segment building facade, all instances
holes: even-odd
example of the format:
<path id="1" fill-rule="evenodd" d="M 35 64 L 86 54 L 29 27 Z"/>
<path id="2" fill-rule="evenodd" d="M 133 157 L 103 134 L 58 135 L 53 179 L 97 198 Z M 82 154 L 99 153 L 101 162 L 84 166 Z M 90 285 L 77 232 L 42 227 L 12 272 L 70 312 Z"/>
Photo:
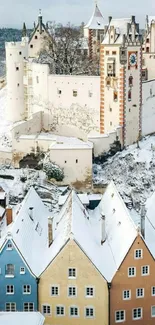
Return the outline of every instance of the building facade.
<path id="1" fill-rule="evenodd" d="M 143 48 L 142 46 L 143 54 L 143 62 L 142 77 L 144 81 L 147 80 L 151 80 L 155 78 L 155 16 L 148 16 L 147 14 L 146 19 L 145 28 L 145 32 L 143 42 Z"/>
<path id="2" fill-rule="evenodd" d="M 127 325 L 134 324 L 136 320 L 138 324 L 145 325 L 146 323 L 154 325 L 155 309 L 155 291 L 154 268 L 155 263 L 154 259 L 144 241 L 140 235 L 138 235 L 124 259 L 111 282 L 110 295 L 110 324 L 113 325 L 117 323 L 123 323 Z"/>
<path id="3" fill-rule="evenodd" d="M 135 18 L 133 15 L 130 19 L 111 19 L 103 42 L 101 46 L 101 90 L 100 121 L 100 133 L 108 133 L 114 129 L 119 125 L 123 127 L 123 142 L 124 146 L 129 145 L 138 140 L 141 129 L 141 116 L 142 94 L 142 81 L 141 77 L 142 65 L 142 58 L 141 37 L 139 33 L 139 25 L 135 22 Z"/>
<path id="4" fill-rule="evenodd" d="M 8 235 L 8 239 L 1 248 L 0 255 L 0 264 L 1 268 L 0 283 L 0 311 L 14 312 L 15 311 L 23 311 L 27 312 L 32 311 L 36 311 L 38 307 L 37 296 L 37 280 L 35 276 L 31 272 L 29 268 L 20 254 L 16 246 L 12 240 L 11 240 Z"/>

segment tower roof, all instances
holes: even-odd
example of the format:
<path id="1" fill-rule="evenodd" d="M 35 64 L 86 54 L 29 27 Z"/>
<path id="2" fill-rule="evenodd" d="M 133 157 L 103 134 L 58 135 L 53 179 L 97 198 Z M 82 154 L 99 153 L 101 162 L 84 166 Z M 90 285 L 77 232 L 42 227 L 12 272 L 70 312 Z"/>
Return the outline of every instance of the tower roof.
<path id="1" fill-rule="evenodd" d="M 104 29 L 104 19 L 102 14 L 98 7 L 97 3 L 95 6 L 95 8 L 93 14 L 87 25 L 85 25 L 85 28 L 94 29 L 94 30 L 99 29 Z"/>

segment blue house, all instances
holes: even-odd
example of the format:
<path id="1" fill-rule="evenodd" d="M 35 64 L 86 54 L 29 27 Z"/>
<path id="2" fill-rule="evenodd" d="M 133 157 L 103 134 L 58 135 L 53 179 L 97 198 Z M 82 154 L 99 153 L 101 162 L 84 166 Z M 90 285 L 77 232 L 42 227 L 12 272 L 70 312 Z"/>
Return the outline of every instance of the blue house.
<path id="1" fill-rule="evenodd" d="M 16 211 L 13 221 L 10 225 L 5 227 L 5 232 L 3 224 L 3 235 L 0 240 L 0 311 L 38 311 L 38 277 L 42 268 L 42 258 L 48 246 L 48 211 L 35 190 L 31 188 L 22 203 Z M 1 224 L 0 229 L 1 231 Z"/>

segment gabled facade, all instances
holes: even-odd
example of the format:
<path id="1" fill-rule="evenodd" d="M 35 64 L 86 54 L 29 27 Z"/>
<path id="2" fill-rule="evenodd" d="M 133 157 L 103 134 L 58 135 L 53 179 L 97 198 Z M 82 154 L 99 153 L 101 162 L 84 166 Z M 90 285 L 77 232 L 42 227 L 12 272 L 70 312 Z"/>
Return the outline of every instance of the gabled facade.
<path id="1" fill-rule="evenodd" d="M 108 289 L 107 282 L 99 272 L 74 240 L 69 240 L 53 261 L 42 274 L 39 283 L 39 310 L 45 317 L 45 323 L 58 325 L 59 324 L 69 325 L 76 324 L 92 324 L 99 325 L 102 323 L 108 325 Z"/>
<path id="2" fill-rule="evenodd" d="M 48 43 L 49 39 L 51 42 L 51 37 L 49 33 L 47 28 L 46 27 L 43 22 L 43 18 L 41 12 L 41 10 L 38 17 L 38 22 L 36 26 L 35 25 L 34 30 L 30 38 L 29 43 L 28 49 L 29 57 L 31 58 L 35 58 L 39 56 L 39 52 L 45 47 L 48 48 Z"/>
<path id="3" fill-rule="evenodd" d="M 145 28 L 145 32 L 144 36 L 142 49 L 143 51 L 143 62 L 142 77 L 144 81 L 146 80 L 150 80 L 155 78 L 155 16 L 148 16 L 147 14 L 146 19 Z"/>
<path id="4" fill-rule="evenodd" d="M 135 324 L 135 323 L 143 325 L 148 324 L 153 325 L 155 321 L 155 289 L 154 266 L 155 264 L 154 259 L 141 236 L 138 234 L 122 263 L 111 282 L 110 295 L 110 324 L 113 325 L 117 323 L 123 323 L 127 325 Z"/>
<path id="5" fill-rule="evenodd" d="M 136 23 L 134 15 L 129 19 L 110 19 L 109 25 L 103 42 L 101 46 L 100 66 L 101 78 L 101 94 L 100 117 L 100 133 L 106 134 L 113 131 L 116 127 L 121 126 L 123 131 L 122 140 L 124 146 L 129 145 L 138 140 L 141 128 L 141 116 L 142 94 L 142 84 L 141 80 L 142 60 L 141 35 L 139 33 L 139 24 Z"/>
<path id="6" fill-rule="evenodd" d="M 11 312 L 18 311 L 36 311 L 38 307 L 37 296 L 37 280 L 30 270 L 26 263 L 20 254 L 12 239 L 8 238 L 1 249 L 0 254 L 0 311 L 13 311 Z"/>

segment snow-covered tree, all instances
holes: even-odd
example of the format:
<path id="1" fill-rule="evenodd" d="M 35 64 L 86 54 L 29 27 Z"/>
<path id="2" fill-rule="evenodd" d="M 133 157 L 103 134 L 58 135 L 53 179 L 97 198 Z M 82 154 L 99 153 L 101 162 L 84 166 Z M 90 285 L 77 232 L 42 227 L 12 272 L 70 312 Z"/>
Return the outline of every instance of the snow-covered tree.
<path id="1" fill-rule="evenodd" d="M 46 174 L 48 178 L 48 179 L 52 179 L 52 178 L 56 180 L 57 181 L 62 181 L 64 177 L 64 172 L 59 166 L 52 162 L 46 162 L 43 166 L 43 170 Z"/>
<path id="2" fill-rule="evenodd" d="M 88 45 L 86 40 L 81 36 L 81 32 L 80 28 L 76 28 L 68 23 L 67 26 L 51 24 L 48 22 L 49 29 L 51 36 L 51 38 L 48 37 L 45 41 L 44 47 L 40 53 L 37 62 L 42 63 L 49 63 L 51 71 L 51 73 L 60 74 L 64 74 L 69 75 L 67 74 L 82 75 L 99 75 L 99 58 L 94 58 L 90 59 L 88 55 Z"/>

